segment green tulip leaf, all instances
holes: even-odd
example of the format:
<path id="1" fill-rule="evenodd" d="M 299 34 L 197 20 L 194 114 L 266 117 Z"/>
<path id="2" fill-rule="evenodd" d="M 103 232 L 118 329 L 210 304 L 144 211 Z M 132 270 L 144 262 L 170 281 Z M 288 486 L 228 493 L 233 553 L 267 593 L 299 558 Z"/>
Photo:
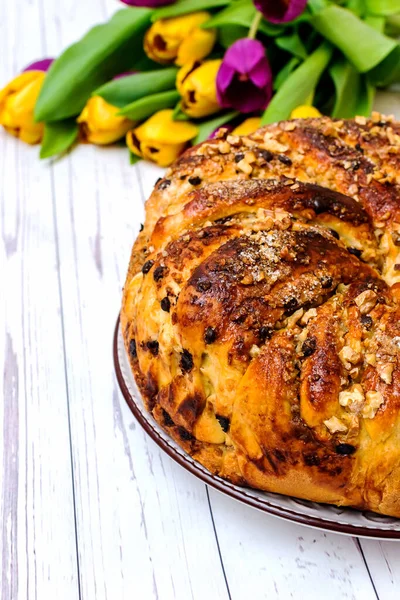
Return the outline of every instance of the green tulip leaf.
<path id="1" fill-rule="evenodd" d="M 386 16 L 400 13 L 400 0 L 364 0 L 367 12 L 374 14 Z"/>
<path id="2" fill-rule="evenodd" d="M 181 101 L 179 99 L 179 101 L 176 105 L 173 111 L 172 118 L 172 120 L 177 121 L 186 121 L 190 120 L 190 118 L 187 114 L 182 111 L 181 105 Z"/>
<path id="3" fill-rule="evenodd" d="M 40 121 L 55 121 L 79 114 L 93 91 L 119 73 L 129 70 L 133 63 L 135 58 L 142 53 L 142 36 L 150 21 L 151 10 L 133 7 L 117 11 L 107 23 L 93 27 L 82 39 L 69 47 L 51 66 L 45 79 L 35 107 L 35 120 Z"/>
<path id="4" fill-rule="evenodd" d="M 146 73 L 138 73 L 115 79 L 96 89 L 92 94 L 101 96 L 108 102 L 113 105 L 122 108 L 148 95 L 166 91 L 174 87 L 178 70 L 172 67 Z"/>
<path id="5" fill-rule="evenodd" d="M 235 42 L 239 39 L 246 37 L 248 33 L 248 28 L 243 26 L 237 25 L 225 25 L 218 28 L 218 40 L 221 45 L 226 49 L 227 49 Z"/>
<path id="6" fill-rule="evenodd" d="M 45 124 L 43 140 L 42 141 L 40 151 L 40 158 L 45 159 L 64 153 L 73 145 L 76 140 L 78 135 L 79 127 L 75 119 L 69 119 L 62 121 L 56 121 Z"/>
<path id="7" fill-rule="evenodd" d="M 275 41 L 276 45 L 281 49 L 291 54 L 300 59 L 304 60 L 307 56 L 307 52 L 301 39 L 297 32 L 293 30 L 293 32 L 287 35 L 277 37 Z"/>
<path id="8" fill-rule="evenodd" d="M 160 110 L 167 108 L 171 108 L 175 106 L 180 97 L 179 93 L 175 90 L 168 91 L 150 95 L 139 99 L 129 104 L 119 111 L 119 115 L 123 116 L 136 121 L 142 120 L 150 116 Z"/>
<path id="9" fill-rule="evenodd" d="M 308 0 L 307 5 L 313 15 L 323 10 L 329 6 L 330 2 L 327 0 Z"/>
<path id="10" fill-rule="evenodd" d="M 370 80 L 378 87 L 386 87 L 394 83 L 400 82 L 400 47 L 398 44 L 395 49 L 376 67 L 369 72 Z"/>
<path id="11" fill-rule="evenodd" d="M 174 4 L 154 10 L 151 19 L 153 22 L 160 19 L 175 17 L 186 14 L 199 11 L 212 9 L 227 6 L 230 2 L 230 0 L 177 0 Z"/>
<path id="12" fill-rule="evenodd" d="M 287 78 L 273 97 L 262 117 L 262 124 L 268 124 L 287 119 L 294 108 L 305 103 L 314 91 L 320 78 L 330 61 L 333 50 L 331 46 L 328 42 L 324 42 Z"/>
<path id="13" fill-rule="evenodd" d="M 129 155 L 130 165 L 134 165 L 139 162 L 142 158 L 138 156 L 129 150 Z"/>
<path id="14" fill-rule="evenodd" d="M 364 72 L 368 71 L 380 63 L 393 51 L 397 44 L 396 41 L 389 38 L 364 22 L 350 11 L 338 6 L 332 5 L 312 17 L 312 25 L 328 40 L 334 45 L 338 47 L 359 72 Z"/>
<path id="15" fill-rule="evenodd" d="M 365 1 L 363 0 L 348 0 L 346 3 L 346 8 L 352 12 L 359 17 L 363 17 L 365 13 Z"/>
<path id="16" fill-rule="evenodd" d="M 273 89 L 278 90 L 297 66 L 299 65 L 300 61 L 297 57 L 293 57 L 286 63 L 274 78 L 273 83 Z"/>
<path id="17" fill-rule="evenodd" d="M 198 127 L 198 133 L 196 137 L 192 140 L 192 144 L 194 145 L 198 144 L 207 139 L 212 134 L 214 130 L 226 124 L 231 121 L 239 115 L 239 112 L 235 111 L 232 111 L 227 113 L 221 114 L 209 120 L 205 121 L 201 123 L 195 123 Z"/>
<path id="18" fill-rule="evenodd" d="M 216 14 L 209 20 L 201 25 L 202 28 L 219 28 L 225 26 L 239 26 L 244 27 L 248 30 L 252 23 L 257 12 L 255 7 L 250 0 L 236 0 L 221 11 Z M 284 27 L 270 23 L 262 19 L 258 28 L 258 31 L 269 36 L 279 35 L 284 29 Z"/>
<path id="19" fill-rule="evenodd" d="M 371 27 L 375 29 L 381 33 L 383 33 L 385 29 L 385 21 L 386 21 L 385 17 L 379 15 L 375 15 L 369 14 L 364 17 L 365 24 L 366 23 Z"/>
<path id="20" fill-rule="evenodd" d="M 334 83 L 336 94 L 334 107 L 332 111 L 332 117 L 337 118 L 353 118 L 357 115 L 370 116 L 374 98 L 375 88 L 369 82 L 366 76 L 358 73 L 352 64 L 347 61 L 344 57 L 340 57 L 334 62 L 329 71 Z"/>

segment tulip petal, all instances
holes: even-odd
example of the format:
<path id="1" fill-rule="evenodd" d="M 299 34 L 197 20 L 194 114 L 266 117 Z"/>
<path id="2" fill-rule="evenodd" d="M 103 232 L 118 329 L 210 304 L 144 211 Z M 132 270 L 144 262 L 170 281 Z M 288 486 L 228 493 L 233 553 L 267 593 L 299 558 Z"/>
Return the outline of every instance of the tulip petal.
<path id="1" fill-rule="evenodd" d="M 244 113 L 265 109 L 272 95 L 272 72 L 266 55 L 264 46 L 257 40 L 247 38 L 236 41 L 226 52 L 217 76 L 217 98 L 221 107 L 231 107 Z"/>
<path id="2" fill-rule="evenodd" d="M 165 109 L 156 113 L 144 123 L 134 130 L 135 134 L 139 141 L 144 141 L 159 142 L 163 144 L 171 144 L 171 142 L 175 144 L 188 142 L 197 135 L 198 128 L 193 124 L 186 121 L 172 121 L 173 109 Z"/>
<path id="3" fill-rule="evenodd" d="M 254 0 L 254 4 L 259 11 L 263 14 L 266 20 L 275 23 L 284 23 L 292 21 L 300 15 L 304 10 L 308 0 Z"/>
<path id="4" fill-rule="evenodd" d="M 223 62 L 218 72 L 217 79 L 217 91 L 224 93 L 229 87 L 235 75 L 235 70 L 224 62 Z M 219 103 L 223 106 L 222 102 L 222 98 L 218 97 Z"/>
<path id="5" fill-rule="evenodd" d="M 54 61 L 56 59 L 50 58 L 46 58 L 34 62 L 27 66 L 23 71 L 23 72 L 30 71 L 41 71 L 46 72 Z"/>
<path id="6" fill-rule="evenodd" d="M 265 49 L 262 43 L 257 40 L 248 38 L 244 38 L 236 41 L 226 52 L 224 58 L 224 62 L 237 72 L 244 74 L 249 73 L 257 64 L 260 60 L 265 59 Z"/>
<path id="7" fill-rule="evenodd" d="M 216 29 L 207 29 L 207 30 L 196 27 L 188 37 L 184 39 L 179 47 L 175 62 L 179 67 L 189 62 L 203 59 L 211 52 L 216 40 Z"/>

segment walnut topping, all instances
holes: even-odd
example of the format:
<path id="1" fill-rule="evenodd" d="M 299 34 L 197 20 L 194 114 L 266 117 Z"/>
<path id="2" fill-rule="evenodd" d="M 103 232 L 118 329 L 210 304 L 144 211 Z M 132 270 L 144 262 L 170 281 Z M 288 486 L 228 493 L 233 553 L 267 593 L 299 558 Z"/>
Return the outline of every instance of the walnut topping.
<path id="1" fill-rule="evenodd" d="M 377 361 L 376 360 L 376 355 L 372 353 L 367 353 L 365 357 L 366 362 L 370 365 L 375 366 Z"/>
<path id="2" fill-rule="evenodd" d="M 316 317 L 317 315 L 317 310 L 314 308 L 312 308 L 305 312 L 300 321 L 302 325 L 306 325 L 310 319 Z"/>
<path id="3" fill-rule="evenodd" d="M 243 172 L 248 175 L 251 174 L 252 170 L 252 167 L 244 158 L 237 163 L 237 167 Z"/>
<path id="4" fill-rule="evenodd" d="M 290 316 L 287 320 L 287 327 L 290 328 L 294 327 L 299 319 L 302 317 L 304 310 L 301 308 L 300 308 Z"/>
<path id="5" fill-rule="evenodd" d="M 258 356 L 261 350 L 258 345 L 253 344 L 251 348 L 249 353 L 252 359 Z"/>
<path id="6" fill-rule="evenodd" d="M 366 393 L 366 402 L 364 406 L 362 412 L 362 417 L 367 418 L 373 419 L 376 413 L 384 401 L 382 394 L 378 391 L 370 391 Z"/>
<path id="7" fill-rule="evenodd" d="M 218 145 L 219 152 L 222 154 L 227 154 L 229 153 L 231 149 L 230 144 L 226 141 L 220 141 Z"/>
<path id="8" fill-rule="evenodd" d="M 292 131 L 296 128 L 296 124 L 294 122 L 290 121 L 291 122 L 288 122 L 283 125 L 283 129 L 286 131 Z"/>
<path id="9" fill-rule="evenodd" d="M 349 346 L 344 346 L 339 353 L 339 357 L 346 369 L 350 369 L 352 364 L 353 365 L 357 364 L 361 359 L 361 354 Z"/>
<path id="10" fill-rule="evenodd" d="M 328 430 L 333 434 L 339 432 L 346 432 L 348 429 L 346 425 L 339 419 L 335 416 L 334 416 L 327 420 L 324 420 L 324 423 Z"/>
<path id="11" fill-rule="evenodd" d="M 256 161 L 256 157 L 253 151 L 249 151 L 245 153 L 244 160 L 249 164 L 251 164 Z"/>
<path id="12" fill-rule="evenodd" d="M 227 142 L 231 145 L 236 146 L 240 144 L 240 137 L 238 136 L 232 135 L 228 135 L 227 138 Z"/>
<path id="13" fill-rule="evenodd" d="M 362 125 L 366 125 L 367 121 L 366 117 L 362 116 L 356 116 L 355 118 L 355 122 L 358 124 Z"/>
<path id="14" fill-rule="evenodd" d="M 339 393 L 339 404 L 344 407 L 348 407 L 352 412 L 358 412 L 361 408 L 364 401 L 364 393 L 361 384 L 355 384 L 347 390 Z"/>
<path id="15" fill-rule="evenodd" d="M 274 139 L 271 139 L 271 133 L 267 132 L 264 137 L 264 143 L 260 146 L 264 149 L 274 152 L 280 153 L 284 152 L 288 150 L 288 146 L 284 145 L 280 143 Z"/>
<path id="16" fill-rule="evenodd" d="M 392 382 L 392 375 L 394 368 L 394 364 L 392 363 L 385 363 L 387 364 L 379 365 L 377 366 L 377 370 L 380 377 L 386 384 L 391 384 Z"/>
<path id="17" fill-rule="evenodd" d="M 359 309 L 362 314 L 366 314 L 372 310 L 375 306 L 377 301 L 377 296 L 375 292 L 371 290 L 366 290 L 360 294 L 355 298 L 355 302 Z"/>
<path id="18" fill-rule="evenodd" d="M 253 277 L 251 273 L 247 273 L 243 278 L 241 281 L 242 284 L 246 285 L 250 285 L 254 282 Z"/>

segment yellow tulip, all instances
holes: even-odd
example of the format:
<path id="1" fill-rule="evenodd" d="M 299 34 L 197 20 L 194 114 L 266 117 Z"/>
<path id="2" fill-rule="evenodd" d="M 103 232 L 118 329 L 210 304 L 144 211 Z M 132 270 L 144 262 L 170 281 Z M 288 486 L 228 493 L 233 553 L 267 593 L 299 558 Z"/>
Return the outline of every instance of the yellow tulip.
<path id="1" fill-rule="evenodd" d="M 99 145 L 106 145 L 114 142 L 123 137 L 132 126 L 133 122 L 127 118 L 117 115 L 120 109 L 108 103 L 101 96 L 93 96 L 88 101 L 82 112 L 76 120 L 80 125 L 81 135 L 88 142 Z"/>
<path id="2" fill-rule="evenodd" d="M 290 118 L 293 119 L 317 118 L 322 116 L 318 109 L 310 105 L 302 105 L 295 108 L 291 113 Z"/>
<path id="3" fill-rule="evenodd" d="M 182 98 L 181 105 L 182 110 L 191 117 L 198 118 L 207 116 L 219 111 L 221 108 L 217 101 L 216 80 L 217 74 L 222 61 L 218 59 L 203 62 L 199 65 L 198 63 L 190 63 L 181 67 L 177 75 L 176 86 Z"/>
<path id="4" fill-rule="evenodd" d="M 173 113 L 173 109 L 165 109 L 156 113 L 145 122 L 138 127 L 128 132 L 126 138 L 127 144 L 132 153 L 143 158 L 156 163 L 162 167 L 169 166 L 181 154 L 188 144 L 188 142 L 196 136 L 198 132 L 198 128 L 193 124 L 187 121 L 173 121 L 172 117 Z"/>
<path id="5" fill-rule="evenodd" d="M 211 51 L 214 45 L 216 38 L 216 31 L 213 29 L 201 29 L 199 26 L 208 20 L 211 16 L 206 10 L 185 15 L 156 21 L 146 33 L 144 40 L 144 49 L 148 57 L 157 62 L 164 64 L 176 62 L 179 67 L 189 61 L 200 60 L 208 55 Z"/>
<path id="6" fill-rule="evenodd" d="M 232 135 L 246 136 L 256 131 L 260 127 L 261 121 L 261 117 L 252 117 L 245 120 L 232 131 Z"/>
<path id="7" fill-rule="evenodd" d="M 29 144 L 35 144 L 41 141 L 43 135 L 44 127 L 43 123 L 36 123 L 34 120 L 34 107 L 42 85 L 46 72 L 33 70 L 24 72 L 11 81 L 4 89 L 0 91 L 0 123 L 8 132 Z"/>

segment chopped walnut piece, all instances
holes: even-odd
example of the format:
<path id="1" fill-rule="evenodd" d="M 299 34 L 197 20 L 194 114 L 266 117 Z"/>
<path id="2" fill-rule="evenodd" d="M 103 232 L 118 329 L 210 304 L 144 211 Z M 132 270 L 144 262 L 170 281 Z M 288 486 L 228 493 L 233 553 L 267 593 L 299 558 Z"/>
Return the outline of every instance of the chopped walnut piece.
<path id="1" fill-rule="evenodd" d="M 244 160 L 249 164 L 250 164 L 256 161 L 256 157 L 253 151 L 249 151 L 245 153 Z"/>
<path id="2" fill-rule="evenodd" d="M 302 325 L 306 325 L 310 319 L 315 317 L 317 316 L 317 312 L 316 308 L 312 308 L 307 311 L 304 314 L 301 319 L 301 323 Z"/>
<path id="3" fill-rule="evenodd" d="M 364 393 L 361 384 L 355 384 L 347 390 L 339 393 L 339 404 L 344 407 L 348 407 L 352 412 L 358 412 L 361 408 L 364 401 Z"/>
<path id="4" fill-rule="evenodd" d="M 288 146 L 281 144 L 277 141 L 275 139 L 271 139 L 271 133 L 267 132 L 264 137 L 264 142 L 260 147 L 269 151 L 274 152 L 280 153 L 284 152 L 288 150 Z"/>
<path id="5" fill-rule="evenodd" d="M 261 350 L 258 345 L 253 344 L 251 348 L 249 353 L 251 357 L 252 358 L 253 358 L 257 357 Z"/>
<path id="6" fill-rule="evenodd" d="M 296 124 L 292 122 L 288 122 L 284 124 L 283 129 L 286 131 L 292 131 L 296 128 Z"/>
<path id="7" fill-rule="evenodd" d="M 250 164 L 244 159 L 243 159 L 237 163 L 237 167 L 243 172 L 248 175 L 251 174 L 252 170 L 252 168 Z"/>
<path id="8" fill-rule="evenodd" d="M 226 141 L 220 141 L 218 145 L 219 152 L 222 154 L 227 154 L 230 152 L 231 148 L 230 144 Z"/>
<path id="9" fill-rule="evenodd" d="M 243 278 L 241 281 L 241 283 L 245 285 L 249 285 L 253 283 L 253 277 L 251 273 L 247 273 Z"/>
<path id="10" fill-rule="evenodd" d="M 356 116 L 355 119 L 356 124 L 365 125 L 367 121 L 366 117 L 362 116 Z"/>
<path id="11" fill-rule="evenodd" d="M 377 366 L 377 370 L 380 377 L 386 384 L 391 384 L 392 382 L 392 375 L 394 368 L 394 364 L 392 363 L 385 363 L 387 364 L 379 365 Z"/>
<path id="12" fill-rule="evenodd" d="M 240 138 L 239 136 L 229 135 L 227 137 L 227 142 L 232 145 L 236 146 L 240 144 Z"/>
<path id="13" fill-rule="evenodd" d="M 357 364 L 361 359 L 361 354 L 352 349 L 350 346 L 344 346 L 339 353 L 339 357 L 346 369 L 350 369 L 352 364 L 353 365 Z"/>
<path id="14" fill-rule="evenodd" d="M 377 361 L 376 360 L 376 355 L 372 353 L 367 353 L 365 357 L 366 362 L 370 365 L 375 366 Z"/>
<path id="15" fill-rule="evenodd" d="M 287 320 L 287 328 L 292 328 L 302 316 L 304 311 L 304 309 L 300 308 L 291 315 Z"/>
<path id="16" fill-rule="evenodd" d="M 382 394 L 378 391 L 370 391 L 366 393 L 366 402 L 364 406 L 362 412 L 362 417 L 367 418 L 373 419 L 376 413 L 384 401 Z"/>
<path id="17" fill-rule="evenodd" d="M 327 420 L 324 420 L 324 423 L 328 430 L 333 434 L 337 432 L 346 432 L 348 429 L 346 425 L 339 419 L 335 416 L 334 416 Z"/>
<path id="18" fill-rule="evenodd" d="M 366 314 L 372 310 L 375 306 L 377 301 L 377 295 L 374 291 L 370 290 L 366 290 L 360 294 L 355 298 L 355 302 L 359 309 L 362 314 Z"/>

